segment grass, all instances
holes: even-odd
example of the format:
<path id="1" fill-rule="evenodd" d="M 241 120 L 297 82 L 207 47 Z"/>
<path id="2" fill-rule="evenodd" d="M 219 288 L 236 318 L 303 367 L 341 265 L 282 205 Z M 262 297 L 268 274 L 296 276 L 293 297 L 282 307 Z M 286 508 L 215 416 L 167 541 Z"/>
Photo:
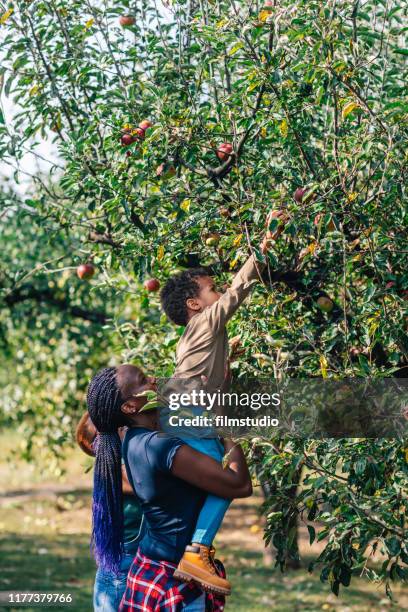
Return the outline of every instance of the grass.
<path id="1" fill-rule="evenodd" d="M 83 612 L 90 612 L 92 608 L 92 594 L 95 564 L 89 553 L 91 473 L 84 473 L 89 462 L 78 452 L 67 452 L 66 477 L 56 479 L 18 462 L 6 463 L 4 459 L 5 446 L 0 435 L 0 489 L 3 494 L 0 504 L 0 591 L 35 591 L 72 593 L 74 603 L 57 608 Z M 338 599 L 331 593 L 328 585 L 320 582 L 318 573 L 310 575 L 303 569 L 283 574 L 271 565 L 265 566 L 263 560 L 262 531 L 257 514 L 258 498 L 234 502 L 228 513 L 222 529 L 216 540 L 217 556 L 225 563 L 233 588 L 233 595 L 228 599 L 226 609 L 232 612 L 287 612 L 324 610 L 330 612 L 365 612 L 393 610 L 408 610 L 408 591 L 400 585 L 395 585 L 394 591 L 396 603 L 392 603 L 385 597 L 383 587 L 374 585 L 360 578 L 353 578 L 350 588 L 342 590 Z M 316 553 L 308 547 L 308 537 L 301 535 L 301 552 L 305 568 Z M 0 610 L 30 610 L 37 612 L 41 607 L 16 606 L 6 607 L 0 605 Z"/>
<path id="2" fill-rule="evenodd" d="M 0 584 L 2 592 L 6 590 L 72 594 L 72 605 L 66 607 L 70 610 L 87 611 L 92 609 L 91 597 L 95 566 L 94 562 L 91 558 L 87 541 L 82 535 L 51 535 L 31 536 L 12 533 L 1 539 L 1 570 Z M 31 608 L 27 606 L 22 607 L 0 607 L 0 609 L 16 610 L 20 609 L 38 611 L 41 607 Z"/>
<path id="3" fill-rule="evenodd" d="M 303 569 L 284 574 L 277 570 L 272 570 L 263 566 L 260 554 L 248 557 L 254 561 L 253 567 L 242 569 L 230 565 L 229 577 L 232 582 L 234 590 L 229 602 L 231 610 L 236 611 L 264 612 L 266 609 L 275 612 L 283 612 L 328 610 L 329 612 L 337 610 L 366 612 L 374 610 L 399 610 L 403 609 L 400 604 L 392 605 L 383 595 L 381 591 L 377 592 L 363 581 L 358 579 L 352 581 L 351 586 L 343 591 L 338 598 L 330 593 L 328 585 L 320 582 L 317 575 L 312 576 Z M 241 560 L 247 558 L 245 554 L 240 553 Z"/>
<path id="4" fill-rule="evenodd" d="M 247 500 L 238 500 L 232 505 L 226 518 L 225 523 L 216 540 L 218 555 L 226 566 L 233 588 L 232 594 L 228 601 L 227 608 L 234 612 L 258 612 L 269 610 L 276 612 L 313 611 L 324 610 L 331 612 L 365 612 L 393 610 L 408 610 L 408 589 L 399 583 L 393 586 L 395 601 L 393 604 L 385 595 L 383 585 L 376 585 L 356 576 L 352 579 L 350 587 L 341 589 L 339 597 L 332 594 L 328 584 L 319 582 L 319 570 L 310 575 L 306 569 L 311 561 L 318 556 L 321 544 L 317 543 L 310 547 L 306 529 L 300 529 L 299 544 L 303 568 L 282 573 L 275 567 L 273 562 L 265 566 L 263 555 L 262 531 L 257 514 L 258 501 L 253 499 Z"/>

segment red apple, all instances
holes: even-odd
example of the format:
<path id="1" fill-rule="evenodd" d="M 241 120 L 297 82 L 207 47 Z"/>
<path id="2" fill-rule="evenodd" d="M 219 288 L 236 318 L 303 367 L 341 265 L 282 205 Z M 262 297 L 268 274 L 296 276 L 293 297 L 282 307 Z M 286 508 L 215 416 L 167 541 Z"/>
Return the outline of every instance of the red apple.
<path id="1" fill-rule="evenodd" d="M 156 172 L 156 176 L 160 177 L 165 179 L 173 177 L 175 175 L 176 171 L 175 167 L 171 164 L 167 163 L 162 163 L 157 167 Z"/>
<path id="2" fill-rule="evenodd" d="M 145 281 L 144 284 L 145 289 L 149 292 L 157 292 L 160 287 L 160 283 L 157 279 L 153 278 Z"/>
<path id="3" fill-rule="evenodd" d="M 296 202 L 301 203 L 307 203 L 313 199 L 314 198 L 314 194 L 312 193 L 308 193 L 310 192 L 310 188 L 304 187 L 298 187 L 295 191 L 293 195 L 294 198 Z"/>
<path id="4" fill-rule="evenodd" d="M 135 21 L 135 17 L 132 15 L 122 15 L 121 17 L 120 15 L 119 21 L 120 25 L 125 28 L 125 27 L 129 27 L 134 25 L 136 20 Z"/>
<path id="5" fill-rule="evenodd" d="M 270 10 L 274 7 L 273 0 L 264 0 L 263 7 L 261 7 L 265 10 Z"/>
<path id="6" fill-rule="evenodd" d="M 230 158 L 232 151 L 233 153 L 233 148 L 231 144 L 229 143 L 222 143 L 218 148 L 216 153 L 219 160 L 221 161 L 225 161 Z"/>
<path id="7" fill-rule="evenodd" d="M 129 133 L 123 133 L 121 137 L 121 144 L 124 146 L 128 146 L 135 142 L 135 137 L 133 136 Z"/>
<path id="8" fill-rule="evenodd" d="M 294 198 L 296 202 L 301 203 L 303 202 L 303 199 L 307 191 L 307 190 L 301 187 L 298 187 L 295 191 L 293 195 Z"/>
<path id="9" fill-rule="evenodd" d="M 321 214 L 323 213 L 317 213 L 314 219 L 314 225 L 317 226 L 318 226 L 323 215 Z"/>
<path id="10" fill-rule="evenodd" d="M 132 135 L 134 136 L 135 140 L 140 139 L 138 140 L 143 140 L 145 137 L 145 130 L 139 127 L 132 130 Z"/>
<path id="11" fill-rule="evenodd" d="M 317 304 L 320 310 L 324 312 L 329 313 L 333 310 L 334 306 L 334 305 L 333 301 L 329 298 L 324 296 L 320 296 L 317 300 Z"/>
<path id="12" fill-rule="evenodd" d="M 353 358 L 358 358 L 359 354 L 360 354 L 362 350 L 355 346 L 352 346 L 350 349 L 350 356 Z"/>
<path id="13" fill-rule="evenodd" d="M 208 236 L 205 242 L 206 245 L 209 246 L 215 246 L 219 243 L 220 237 L 220 235 L 216 233 L 213 233 Z"/>
<path id="14" fill-rule="evenodd" d="M 144 120 L 140 123 L 139 124 L 139 128 L 143 129 L 141 130 L 146 130 L 151 127 L 152 127 L 152 123 L 148 120 Z"/>
<path id="15" fill-rule="evenodd" d="M 77 272 L 77 276 L 82 280 L 84 280 L 92 278 L 95 273 L 95 268 L 92 264 L 86 263 L 87 264 L 82 264 L 78 266 L 76 272 Z"/>

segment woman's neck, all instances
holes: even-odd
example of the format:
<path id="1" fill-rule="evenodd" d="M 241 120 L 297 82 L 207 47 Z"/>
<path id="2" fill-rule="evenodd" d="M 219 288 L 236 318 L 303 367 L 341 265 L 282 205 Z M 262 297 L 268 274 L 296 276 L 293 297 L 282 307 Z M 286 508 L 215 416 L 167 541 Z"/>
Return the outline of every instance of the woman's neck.
<path id="1" fill-rule="evenodd" d="M 160 429 L 160 427 L 157 416 L 147 414 L 141 414 L 133 415 L 129 420 L 129 428 L 135 428 L 137 427 L 149 429 L 155 431 Z"/>

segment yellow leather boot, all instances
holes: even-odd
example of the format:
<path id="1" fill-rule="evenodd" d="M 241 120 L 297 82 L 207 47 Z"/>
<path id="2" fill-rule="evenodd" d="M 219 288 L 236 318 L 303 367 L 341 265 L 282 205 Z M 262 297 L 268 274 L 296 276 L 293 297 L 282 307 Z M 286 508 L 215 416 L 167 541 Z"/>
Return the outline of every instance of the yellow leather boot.
<path id="1" fill-rule="evenodd" d="M 187 546 L 184 554 L 177 568 L 174 573 L 174 577 L 186 582 L 193 580 L 199 584 L 205 591 L 225 595 L 230 595 L 231 591 L 231 583 L 217 574 L 216 569 L 212 561 L 214 553 L 214 548 L 194 543 L 190 546 Z"/>

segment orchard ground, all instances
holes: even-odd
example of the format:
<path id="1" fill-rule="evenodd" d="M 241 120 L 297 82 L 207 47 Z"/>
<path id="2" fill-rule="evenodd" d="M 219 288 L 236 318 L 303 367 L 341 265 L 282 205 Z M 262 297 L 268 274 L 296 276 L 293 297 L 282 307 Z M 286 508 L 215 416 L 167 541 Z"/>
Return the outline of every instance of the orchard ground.
<path id="1" fill-rule="evenodd" d="M 4 432 L 0 437 L 0 529 L 3 535 L 0 545 L 0 591 L 22 590 L 72 593 L 76 603 L 71 609 L 82 612 L 91 610 L 91 596 L 95 567 L 89 553 L 90 507 L 92 480 L 92 460 L 77 451 L 68 451 L 64 466 L 66 473 L 59 478 L 45 475 L 32 465 L 13 461 L 13 450 L 21 442 L 13 432 Z M 408 610 L 408 589 L 394 584 L 395 603 L 391 603 L 385 596 L 383 587 L 355 577 L 349 589 L 342 589 L 338 598 L 330 592 L 329 585 L 320 583 L 319 572 L 308 574 L 306 567 L 319 548 L 319 544 L 309 545 L 306 530 L 301 529 L 300 548 L 302 559 L 302 569 L 283 574 L 271 564 L 265 566 L 262 524 L 258 514 L 261 496 L 256 492 L 253 498 L 235 501 L 228 512 L 222 530 L 216 540 L 217 556 L 224 562 L 233 585 L 233 593 L 226 608 L 234 612 L 244 612 L 314 610 L 366 612 L 373 610 Z M 38 608 L 25 608 L 38 612 Z"/>

